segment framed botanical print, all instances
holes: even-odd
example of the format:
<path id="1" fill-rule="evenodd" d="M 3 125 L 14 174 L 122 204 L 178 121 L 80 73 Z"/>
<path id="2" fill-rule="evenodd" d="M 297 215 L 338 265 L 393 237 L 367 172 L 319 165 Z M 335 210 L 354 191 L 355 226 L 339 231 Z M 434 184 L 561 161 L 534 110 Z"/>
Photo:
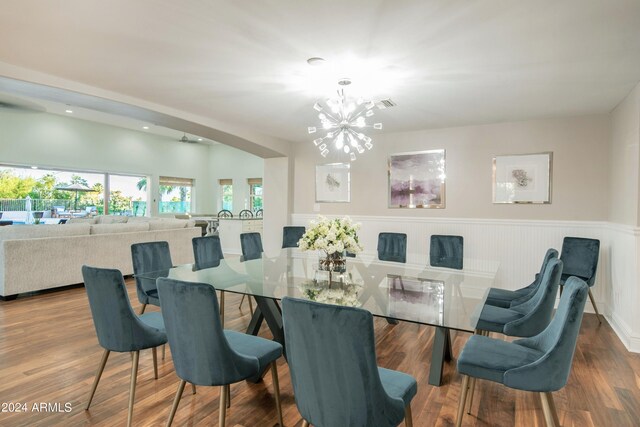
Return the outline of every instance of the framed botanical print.
<path id="1" fill-rule="evenodd" d="M 350 163 L 332 163 L 330 164 L 316 165 L 315 189 L 316 193 L 316 203 L 339 203 L 350 202 Z"/>
<path id="2" fill-rule="evenodd" d="M 445 208 L 445 149 L 425 151 L 394 154 L 389 156 L 388 165 L 388 207 L 393 208 Z"/>
<path id="3" fill-rule="evenodd" d="M 551 203 L 552 152 L 543 153 L 496 156 L 493 160 L 493 203 L 520 203 L 547 204 Z"/>

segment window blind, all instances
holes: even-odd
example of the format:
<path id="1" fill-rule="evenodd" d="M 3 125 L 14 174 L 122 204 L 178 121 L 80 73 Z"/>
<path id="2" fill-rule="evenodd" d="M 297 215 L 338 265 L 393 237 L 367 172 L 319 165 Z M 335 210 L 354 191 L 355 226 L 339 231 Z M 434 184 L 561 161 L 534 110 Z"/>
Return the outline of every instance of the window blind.
<path id="1" fill-rule="evenodd" d="M 232 179 L 219 179 L 219 185 L 232 185 Z"/>
<path id="2" fill-rule="evenodd" d="M 186 187 L 194 187 L 194 180 L 189 178 L 167 177 L 163 177 L 161 176 L 159 180 L 159 185 L 164 186 L 168 186 L 179 187 L 177 186 Z"/>

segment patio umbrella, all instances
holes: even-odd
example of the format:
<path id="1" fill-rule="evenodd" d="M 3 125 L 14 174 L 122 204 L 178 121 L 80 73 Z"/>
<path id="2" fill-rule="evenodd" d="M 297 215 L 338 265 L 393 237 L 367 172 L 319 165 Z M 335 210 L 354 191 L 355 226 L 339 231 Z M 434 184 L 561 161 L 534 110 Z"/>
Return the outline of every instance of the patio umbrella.
<path id="1" fill-rule="evenodd" d="M 25 223 L 30 225 L 33 221 L 32 220 L 32 207 L 31 198 L 28 194 L 25 199 L 25 204 L 26 216 Z"/>
<path id="2" fill-rule="evenodd" d="M 83 184 L 76 183 L 63 187 L 59 187 L 55 188 L 58 190 L 65 191 L 71 191 L 75 192 L 75 195 L 74 210 L 77 210 L 78 197 L 78 193 L 81 192 L 92 192 L 96 191 Z"/>

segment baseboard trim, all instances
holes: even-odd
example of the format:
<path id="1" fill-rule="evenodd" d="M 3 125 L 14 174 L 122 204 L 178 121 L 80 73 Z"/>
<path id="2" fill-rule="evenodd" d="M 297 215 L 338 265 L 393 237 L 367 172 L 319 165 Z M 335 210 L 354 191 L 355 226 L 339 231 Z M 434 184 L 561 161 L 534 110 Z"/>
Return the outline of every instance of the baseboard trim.
<path id="1" fill-rule="evenodd" d="M 636 353 L 640 353 L 640 336 L 636 336 L 631 329 L 627 323 L 614 313 L 611 315 L 606 317 L 609 323 L 614 331 L 628 351 Z"/>

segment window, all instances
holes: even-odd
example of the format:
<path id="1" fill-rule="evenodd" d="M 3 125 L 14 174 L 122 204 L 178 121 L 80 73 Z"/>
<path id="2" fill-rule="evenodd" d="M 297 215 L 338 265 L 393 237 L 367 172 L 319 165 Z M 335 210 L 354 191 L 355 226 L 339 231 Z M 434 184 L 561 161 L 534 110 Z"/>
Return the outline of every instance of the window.
<path id="1" fill-rule="evenodd" d="M 159 213 L 187 213 L 191 211 L 191 206 L 192 192 L 194 185 L 194 180 L 187 178 L 165 177 L 160 177 L 160 194 Z"/>
<path id="2" fill-rule="evenodd" d="M 147 184 L 148 178 L 141 176 L 131 176 L 107 174 L 109 186 L 108 210 L 110 214 L 134 216 L 145 216 L 147 213 Z"/>
<path id="3" fill-rule="evenodd" d="M 225 210 L 233 211 L 233 187 L 231 179 L 220 179 L 219 182 L 222 192 L 221 190 L 222 209 Z"/>
<path id="4" fill-rule="evenodd" d="M 250 210 L 255 212 L 263 208 L 263 193 L 262 178 L 249 178 L 248 182 L 250 189 Z"/>

